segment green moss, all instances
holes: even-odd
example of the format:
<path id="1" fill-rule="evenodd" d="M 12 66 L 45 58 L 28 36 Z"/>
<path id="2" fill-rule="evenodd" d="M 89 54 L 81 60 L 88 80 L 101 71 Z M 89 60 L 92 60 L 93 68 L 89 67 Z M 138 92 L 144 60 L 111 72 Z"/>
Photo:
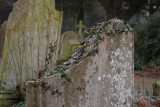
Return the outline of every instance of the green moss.
<path id="1" fill-rule="evenodd" d="M 88 47 L 84 46 L 83 45 L 82 49 L 86 49 Z"/>
<path id="2" fill-rule="evenodd" d="M 153 87 L 153 95 L 155 96 L 159 96 L 160 94 L 160 88 L 159 84 L 155 83 L 154 83 L 152 87 Z"/>
<path id="3" fill-rule="evenodd" d="M 61 65 L 69 59 L 60 59 L 62 60 L 57 60 L 56 63 L 56 65 Z"/>
<path id="4" fill-rule="evenodd" d="M 84 31 L 83 36 L 85 38 L 89 36 L 89 33 L 85 32 Z"/>
<path id="5" fill-rule="evenodd" d="M 9 49 L 8 45 L 9 47 L 9 43 L 6 39 L 5 41 L 5 45 L 3 55 L 3 62 L 2 67 L 0 73 L 1 73 L 0 76 L 0 81 L 4 80 L 3 79 L 3 76 L 4 74 L 7 70 L 8 61 L 9 57 Z"/>
<path id="6" fill-rule="evenodd" d="M 99 40 L 101 39 L 101 36 L 99 35 L 98 34 L 96 38 Z"/>
<path id="7" fill-rule="evenodd" d="M 63 55 L 63 56 L 66 60 L 73 52 L 72 51 L 73 47 L 79 45 L 75 43 L 76 44 L 68 43 L 66 47 L 65 48 Z"/>
<path id="8" fill-rule="evenodd" d="M 2 68 L 0 72 L 0 88 L 2 88 L 1 86 L 4 82 L 7 77 L 4 77 L 4 74 L 9 74 L 12 69 L 13 73 L 16 71 L 13 71 L 19 69 L 19 65 L 20 61 L 19 61 L 21 56 L 19 56 L 19 52 L 18 46 L 17 40 L 18 41 L 20 36 L 25 36 L 21 38 L 26 39 L 25 35 L 30 36 L 41 36 L 43 32 L 47 30 L 45 29 L 49 29 L 49 30 L 45 36 L 48 35 L 51 37 L 53 37 L 53 35 L 49 33 L 51 32 L 49 27 L 54 25 L 54 32 L 58 33 L 57 36 L 57 42 L 60 38 L 60 32 L 62 21 L 62 13 L 56 11 L 53 5 L 55 5 L 54 2 L 55 1 L 48 1 L 44 3 L 40 3 L 44 1 L 33 1 L 29 2 L 30 7 L 29 11 L 24 15 L 23 13 L 21 17 L 16 22 L 13 20 L 17 20 L 13 17 L 15 15 L 10 15 L 8 22 L 10 24 L 14 23 L 14 24 L 13 28 L 9 30 L 7 28 L 6 31 L 6 35 L 3 56 L 3 63 Z M 38 33 L 37 35 L 33 35 L 32 29 L 35 25 L 36 26 L 38 31 Z M 32 68 L 26 67 L 25 71 L 28 71 Z M 19 81 L 19 77 L 15 80 Z M 11 53 L 12 54 L 14 55 L 12 57 Z M 29 48 L 33 49 L 32 47 Z M 48 26 L 47 27 L 47 28 L 44 27 Z M 30 34 L 30 35 L 27 34 L 31 33 Z M 15 60 L 15 62 L 12 61 Z M 22 33 L 23 31 L 23 35 Z M 25 46 L 24 47 L 25 49 Z M 11 52 L 12 50 L 12 53 Z"/>

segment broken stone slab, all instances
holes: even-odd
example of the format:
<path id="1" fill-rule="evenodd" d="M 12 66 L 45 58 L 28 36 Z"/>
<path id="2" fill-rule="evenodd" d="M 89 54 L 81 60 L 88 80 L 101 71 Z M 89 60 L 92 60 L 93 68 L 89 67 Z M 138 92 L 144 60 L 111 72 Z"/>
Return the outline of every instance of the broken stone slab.
<path id="1" fill-rule="evenodd" d="M 51 76 L 46 77 L 39 81 L 35 82 L 31 82 L 27 86 L 27 95 L 26 97 L 27 107 L 34 107 L 35 105 L 34 99 L 40 99 L 37 103 L 36 105 L 41 105 L 41 107 L 53 107 L 51 106 L 59 107 L 63 106 L 68 107 L 78 106 L 79 107 L 105 107 L 103 106 L 112 107 L 116 106 L 121 107 L 132 107 L 133 105 L 134 75 L 134 71 L 133 67 L 134 63 L 134 43 L 133 34 L 129 29 L 126 33 L 120 32 L 115 32 L 114 35 L 108 35 L 108 33 L 103 33 L 104 40 L 99 41 L 97 48 L 99 53 L 83 58 L 74 68 L 67 69 L 61 73 L 57 73 Z M 32 90 L 36 90 L 35 84 L 39 83 L 38 87 L 40 87 L 41 92 L 34 94 Z M 121 20 L 115 19 L 110 22 L 114 22 L 116 27 L 119 23 L 123 23 Z M 125 24 L 122 24 L 122 28 L 125 27 Z M 39 103 L 38 102 L 43 102 L 41 103 L 43 104 Z M 114 30 L 114 26 L 112 29 Z M 32 95 L 33 97 L 29 97 Z M 121 30 L 121 26 L 120 27 Z"/>
<path id="2" fill-rule="evenodd" d="M 7 24 L 5 36 L 5 42 L 3 56 L 3 63 L 2 68 L 0 72 L 0 86 L 5 90 L 15 90 L 15 87 L 18 85 L 24 86 L 26 80 L 36 78 L 38 78 L 38 74 L 40 70 L 44 70 L 45 68 L 46 62 L 46 58 L 50 55 L 49 58 L 51 55 L 50 64 L 46 66 L 49 68 L 47 70 L 52 68 L 56 63 L 56 62 L 58 55 L 59 44 L 60 40 L 60 36 L 62 20 L 62 13 L 57 11 L 55 8 L 55 0 L 19 0 L 13 5 L 13 10 L 9 16 L 9 18 Z M 56 47 L 55 51 L 50 54 L 50 50 L 49 51 L 50 44 L 55 46 Z"/>
<path id="3" fill-rule="evenodd" d="M 117 34 L 121 34 L 123 33 L 127 34 L 130 31 L 132 31 L 130 27 L 124 22 L 117 19 L 113 19 L 106 22 L 98 23 L 97 26 L 92 27 L 94 28 L 91 28 L 90 32 L 86 31 L 85 30 L 84 34 L 89 35 L 78 45 L 80 46 L 76 46 L 78 47 L 72 51 L 74 52 L 71 57 L 70 55 L 69 61 L 67 61 L 67 63 L 69 62 L 68 66 L 62 67 L 65 65 L 61 65 L 62 64 L 62 61 L 61 64 L 60 63 L 61 68 L 61 69 L 57 67 L 55 70 L 51 71 L 54 75 L 54 72 L 58 72 L 60 71 L 62 72 L 69 68 L 74 68 L 75 66 L 75 64 L 79 63 L 82 59 L 88 56 L 94 55 L 96 52 L 98 55 L 98 48 L 97 50 L 98 42 L 104 40 L 103 34 L 108 34 L 108 36 L 113 36 Z M 113 33 L 110 33 L 111 31 L 112 30 Z M 123 30 L 123 29 L 127 29 L 128 30 Z"/>

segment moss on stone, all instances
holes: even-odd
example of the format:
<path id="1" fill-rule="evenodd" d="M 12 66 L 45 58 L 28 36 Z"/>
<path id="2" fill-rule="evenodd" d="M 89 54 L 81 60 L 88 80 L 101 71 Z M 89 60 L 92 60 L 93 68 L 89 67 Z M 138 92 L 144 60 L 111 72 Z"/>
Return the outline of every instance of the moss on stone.
<path id="1" fill-rule="evenodd" d="M 63 56 L 65 59 L 69 57 L 67 56 L 70 56 L 73 52 L 72 51 L 73 47 L 77 46 L 79 44 L 75 43 L 68 43 L 66 47 L 65 48 L 63 55 Z"/>

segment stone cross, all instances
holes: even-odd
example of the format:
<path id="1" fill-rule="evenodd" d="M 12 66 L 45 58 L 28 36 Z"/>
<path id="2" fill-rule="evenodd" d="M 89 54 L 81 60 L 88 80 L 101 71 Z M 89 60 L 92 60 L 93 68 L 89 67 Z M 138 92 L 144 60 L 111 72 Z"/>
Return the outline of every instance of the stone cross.
<path id="1" fill-rule="evenodd" d="M 84 21 L 80 20 L 78 25 L 75 26 L 79 28 L 78 31 L 78 35 L 83 38 L 83 28 L 85 28 L 85 25 L 83 25 L 83 22 Z"/>
<path id="2" fill-rule="evenodd" d="M 81 39 L 77 33 L 72 31 L 68 31 L 64 33 L 61 35 L 60 45 L 59 52 L 59 58 L 57 62 L 58 65 L 58 62 L 64 60 L 65 58 L 66 60 L 68 56 L 71 55 L 73 47 L 79 44 Z"/>
<path id="3" fill-rule="evenodd" d="M 85 27 L 80 19 L 78 26 L 77 24 L 76 27 L 78 27 L 78 33 L 74 32 L 75 31 L 70 31 L 64 32 L 61 36 L 60 44 L 59 53 L 59 57 L 57 63 L 57 64 L 67 58 L 72 52 L 73 47 L 77 46 L 83 39 L 83 30 L 81 29 L 85 28 Z"/>

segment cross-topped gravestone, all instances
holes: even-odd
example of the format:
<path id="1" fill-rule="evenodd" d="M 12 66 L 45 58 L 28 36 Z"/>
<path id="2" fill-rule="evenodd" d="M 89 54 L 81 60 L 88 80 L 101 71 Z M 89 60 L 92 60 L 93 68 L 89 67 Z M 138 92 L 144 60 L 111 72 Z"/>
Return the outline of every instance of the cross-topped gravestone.
<path id="1" fill-rule="evenodd" d="M 67 59 L 68 56 L 72 54 L 72 51 L 73 47 L 77 46 L 82 40 L 83 39 L 83 35 L 82 31 L 83 33 L 83 28 L 85 28 L 85 25 L 82 24 L 84 23 L 80 20 L 78 25 L 75 26 L 78 27 L 78 31 L 77 33 L 73 31 L 69 31 L 65 32 L 62 34 L 60 42 L 59 59 L 57 63 L 58 64 L 59 62 L 63 62 L 66 58 Z"/>
<path id="2" fill-rule="evenodd" d="M 85 28 L 85 25 L 83 25 L 83 21 L 81 20 L 80 20 L 78 25 L 75 26 L 78 28 L 78 34 L 82 39 L 83 37 L 83 28 Z"/>

